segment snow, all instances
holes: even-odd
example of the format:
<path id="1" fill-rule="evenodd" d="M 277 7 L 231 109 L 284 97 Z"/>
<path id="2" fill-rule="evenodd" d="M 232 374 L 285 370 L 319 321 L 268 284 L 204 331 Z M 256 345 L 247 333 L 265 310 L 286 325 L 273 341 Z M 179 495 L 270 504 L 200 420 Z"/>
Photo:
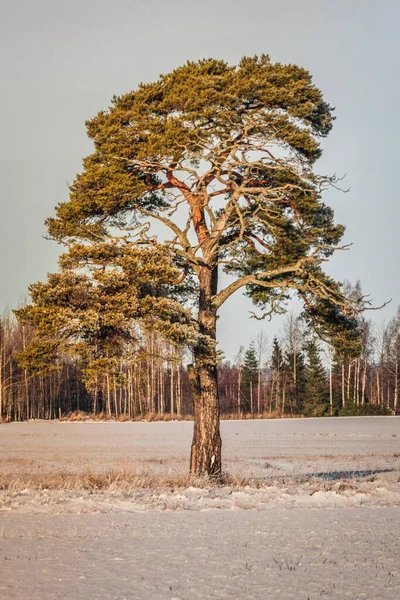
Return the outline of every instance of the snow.
<path id="1" fill-rule="evenodd" d="M 365 508 L 356 510 L 338 509 L 247 511 L 174 512 L 67 515 L 35 515 L 33 522 L 17 513 L 1 527 L 0 597 L 8 600 L 97 599 L 117 600 L 130 599 L 173 600 L 222 599 L 300 599 L 313 598 L 362 599 L 373 598 L 398 599 L 400 595 L 399 562 L 398 510 L 393 508 L 379 510 Z"/>
<path id="2" fill-rule="evenodd" d="M 233 598 L 257 599 L 296 598 L 400 599 L 400 417 L 366 417 L 333 419 L 296 419 L 257 421 L 226 421 L 221 424 L 224 468 L 230 475 L 230 485 L 221 486 L 171 483 L 174 477 L 184 477 L 187 470 L 192 428 L 191 422 L 147 423 L 83 423 L 34 422 L 0 425 L 0 476 L 25 482 L 0 492 L 0 598 L 37 600 L 57 598 L 102 599 L 185 600 Z M 141 486 L 115 487 L 102 491 L 85 490 L 37 489 L 29 482 L 57 474 L 81 475 L 89 470 L 94 473 L 128 470 L 137 474 Z"/>

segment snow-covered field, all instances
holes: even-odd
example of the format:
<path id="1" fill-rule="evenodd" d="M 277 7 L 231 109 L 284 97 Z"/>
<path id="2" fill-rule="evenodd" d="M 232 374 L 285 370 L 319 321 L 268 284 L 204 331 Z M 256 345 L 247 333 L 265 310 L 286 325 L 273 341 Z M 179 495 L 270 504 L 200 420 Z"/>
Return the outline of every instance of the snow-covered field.
<path id="1" fill-rule="evenodd" d="M 368 417 L 363 418 L 232 421 L 222 423 L 224 468 L 229 476 L 229 485 L 200 487 L 198 482 L 185 483 L 193 424 L 186 422 L 160 423 L 75 423 L 41 422 L 0 425 L 0 599 L 21 599 L 154 599 L 185 600 L 235 598 L 353 598 L 400 598 L 400 417 Z M 97 481 L 110 481 L 97 491 L 95 485 L 81 489 L 79 482 Z"/>

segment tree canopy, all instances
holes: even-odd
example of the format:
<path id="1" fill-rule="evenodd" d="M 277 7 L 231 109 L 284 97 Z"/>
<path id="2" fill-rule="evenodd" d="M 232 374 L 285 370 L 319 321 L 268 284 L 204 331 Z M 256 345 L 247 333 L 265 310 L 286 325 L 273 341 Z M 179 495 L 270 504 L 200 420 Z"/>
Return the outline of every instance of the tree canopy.
<path id="1" fill-rule="evenodd" d="M 158 238 L 187 273 L 198 273 L 204 262 L 219 262 L 236 280 L 219 293 L 213 302 L 219 307 L 236 289 L 246 286 L 246 290 L 258 306 L 274 308 L 290 289 L 296 289 L 311 302 L 315 294 L 343 303 L 335 283 L 322 273 L 320 266 L 340 240 L 344 227 L 334 224 L 332 210 L 321 202 L 321 191 L 332 179 L 314 174 L 312 167 L 321 154 L 320 139 L 329 133 L 333 120 L 332 111 L 306 70 L 293 65 L 272 64 L 267 56 L 243 59 L 237 67 L 213 59 L 191 62 L 150 84 L 143 84 L 135 91 L 114 99 L 111 107 L 87 122 L 88 135 L 94 142 L 95 152 L 84 160 L 83 170 L 72 185 L 69 201 L 59 204 L 56 217 L 47 220 L 50 235 L 60 241 L 87 240 L 93 243 L 118 236 L 137 244 L 154 246 L 155 238 L 148 225 L 157 221 L 170 232 L 157 230 Z"/>

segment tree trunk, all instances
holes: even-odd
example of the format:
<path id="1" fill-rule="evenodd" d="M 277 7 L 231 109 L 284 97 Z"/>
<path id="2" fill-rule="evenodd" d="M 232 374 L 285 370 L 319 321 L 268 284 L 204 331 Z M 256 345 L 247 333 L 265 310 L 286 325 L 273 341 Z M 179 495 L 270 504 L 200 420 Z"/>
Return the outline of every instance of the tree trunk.
<path id="1" fill-rule="evenodd" d="M 3 405 L 3 345 L 4 347 L 3 338 L 3 330 L 1 320 L 0 321 L 0 422 L 2 421 Z"/>
<path id="2" fill-rule="evenodd" d="M 181 364 L 179 364 L 177 368 L 177 411 L 178 419 L 180 419 L 182 415 L 181 402 Z"/>
<path id="3" fill-rule="evenodd" d="M 396 342 L 395 363 L 395 373 L 394 398 L 394 402 L 393 409 L 396 410 L 398 406 L 398 402 L 399 374 L 399 337 L 397 334 L 396 338 Z"/>
<path id="4" fill-rule="evenodd" d="M 344 359 L 343 359 L 341 371 L 342 379 L 342 407 L 345 407 L 345 370 Z"/>
<path id="5" fill-rule="evenodd" d="M 238 370 L 238 383 L 237 402 L 237 408 L 238 418 L 240 418 L 241 410 L 241 366 L 239 363 Z"/>
<path id="6" fill-rule="evenodd" d="M 356 366 L 357 365 L 356 371 L 357 375 L 355 389 L 356 387 L 356 402 L 357 408 L 360 404 L 360 383 L 361 363 L 359 357 L 357 360 Z"/>
<path id="7" fill-rule="evenodd" d="M 379 369 L 377 369 L 376 374 L 376 378 L 377 396 L 377 404 L 380 405 L 381 403 L 380 398 L 381 400 L 380 391 L 379 374 Z"/>
<path id="8" fill-rule="evenodd" d="M 330 345 L 328 346 L 329 350 L 329 396 L 330 412 L 330 416 L 333 416 L 333 378 L 332 357 L 332 346 Z"/>
<path id="9" fill-rule="evenodd" d="M 362 393 L 361 402 L 362 406 L 364 406 L 365 400 L 365 393 L 367 377 L 367 362 L 365 358 L 364 363 L 364 365 L 362 381 Z"/>
<path id="10" fill-rule="evenodd" d="M 352 364 L 350 360 L 348 366 L 347 386 L 347 401 L 350 402 L 350 392 L 351 374 Z"/>
<path id="11" fill-rule="evenodd" d="M 217 266 L 211 267 L 202 267 L 199 278 L 200 286 L 200 291 L 198 321 L 201 335 L 205 337 L 199 341 L 194 350 L 195 364 L 188 369 L 194 402 L 194 430 L 191 450 L 190 469 L 191 473 L 201 476 L 211 476 L 219 478 L 221 474 L 221 441 L 219 425 L 220 412 L 217 379 L 216 352 L 216 308 L 212 305 L 212 300 L 217 291 L 218 274 Z"/>
<path id="12" fill-rule="evenodd" d="M 174 420 L 174 379 L 173 362 L 171 362 L 170 367 L 170 412 L 171 420 Z"/>

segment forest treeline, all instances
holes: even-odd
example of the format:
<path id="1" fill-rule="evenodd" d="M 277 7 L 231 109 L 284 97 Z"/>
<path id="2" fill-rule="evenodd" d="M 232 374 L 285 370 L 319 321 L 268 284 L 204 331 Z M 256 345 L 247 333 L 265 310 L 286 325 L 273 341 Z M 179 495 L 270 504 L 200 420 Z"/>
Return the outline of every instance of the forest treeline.
<path id="1" fill-rule="evenodd" d="M 364 319 L 359 320 L 361 336 L 357 343 L 337 349 L 315 337 L 310 326 L 300 317 L 288 314 L 279 333 L 270 341 L 262 332 L 246 348 L 240 347 L 233 361 L 221 360 L 218 367 L 219 392 L 222 416 L 236 418 L 295 416 L 315 416 L 373 414 L 389 414 L 399 409 L 400 315 L 399 311 L 386 325 L 379 327 Z M 184 348 L 164 340 L 156 333 L 138 333 L 110 370 L 110 361 L 96 361 L 96 372 L 84 373 L 80 359 L 69 355 L 59 357 L 49 369 L 33 373 L 24 368 L 19 356 L 35 335 L 34 329 L 20 323 L 10 313 L 0 317 L 0 415 L 2 421 L 63 418 L 74 413 L 96 414 L 103 418 L 132 419 L 149 419 L 190 418 L 193 412 L 187 365 L 191 360 Z"/>

